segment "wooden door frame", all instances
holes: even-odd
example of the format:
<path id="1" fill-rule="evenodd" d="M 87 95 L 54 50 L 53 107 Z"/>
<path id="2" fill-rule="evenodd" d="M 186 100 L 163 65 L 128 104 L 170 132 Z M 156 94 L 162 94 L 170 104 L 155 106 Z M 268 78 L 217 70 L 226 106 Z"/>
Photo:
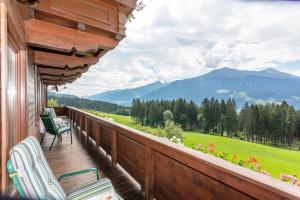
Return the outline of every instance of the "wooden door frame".
<path id="1" fill-rule="evenodd" d="M 6 113 L 6 91 L 2 89 L 7 87 L 6 86 L 7 80 L 6 74 L 7 74 L 6 70 L 7 62 L 7 44 L 8 40 L 7 35 L 8 35 L 7 26 L 7 10 L 6 3 L 2 1 L 1 0 L 0 6 L 0 10 L 1 20 L 0 24 L 1 30 L 1 189 L 2 189 L 1 193 L 4 195 L 7 189 L 7 178 L 6 165 L 8 146 L 7 122 Z"/>
<path id="2" fill-rule="evenodd" d="M 4 194 L 7 192 L 8 186 L 8 178 L 6 170 L 6 162 L 8 158 L 9 147 L 8 146 L 8 129 L 7 108 L 7 90 L 6 92 L 8 78 L 7 80 L 7 73 L 8 58 L 7 60 L 8 44 L 16 53 L 16 72 L 15 70 L 16 78 L 16 101 L 15 99 L 16 107 L 16 128 L 15 139 L 14 143 L 20 141 L 27 133 L 27 132 L 23 134 L 26 128 L 24 128 L 26 121 L 26 76 L 27 60 L 26 45 L 22 36 L 22 32 L 24 32 L 22 22 L 23 22 L 18 9 L 15 9 L 14 6 L 15 1 L 7 0 L 0 0 L 0 14 L 1 20 L 0 27 L 1 35 L 0 39 L 1 45 L 1 110 L 1 177 L 1 193 Z"/>

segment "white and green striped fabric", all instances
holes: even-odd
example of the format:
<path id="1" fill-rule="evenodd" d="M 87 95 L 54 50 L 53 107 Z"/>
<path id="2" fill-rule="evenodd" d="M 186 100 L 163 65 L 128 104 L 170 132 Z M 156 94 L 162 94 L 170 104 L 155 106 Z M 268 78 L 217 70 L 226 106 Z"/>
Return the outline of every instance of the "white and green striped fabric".
<path id="1" fill-rule="evenodd" d="M 109 179 L 105 178 L 100 179 L 102 180 L 97 181 L 86 186 L 77 190 L 69 195 L 68 195 L 67 199 L 70 200 L 77 200 L 100 199 L 120 200 L 122 199 L 122 198 L 118 196 L 115 192 L 113 187 Z"/>
<path id="2" fill-rule="evenodd" d="M 55 112 L 54 108 L 44 108 L 45 111 L 49 113 L 50 113 L 50 114 L 52 118 L 56 118 L 57 117 Z"/>
<path id="3" fill-rule="evenodd" d="M 27 138 L 12 148 L 10 152 L 10 159 L 12 166 L 17 173 L 20 184 L 24 191 L 26 198 L 31 199 L 37 199 L 50 200 L 54 199 L 58 200 L 71 199 L 98 199 L 97 197 L 101 196 L 101 194 L 107 194 L 111 196 L 111 200 L 118 200 L 123 199 L 116 194 L 112 185 L 109 179 L 105 178 L 88 185 L 79 189 L 67 196 L 66 194 L 54 175 L 44 155 L 39 143 L 36 138 L 32 137 L 27 137 Z"/>
<path id="4" fill-rule="evenodd" d="M 12 165 L 14 169 L 18 174 L 18 178 L 27 198 L 32 199 L 66 199 L 66 194 L 54 175 L 45 157 L 38 141 L 33 137 L 28 137 L 17 145 L 12 148 L 10 152 L 10 158 Z"/>

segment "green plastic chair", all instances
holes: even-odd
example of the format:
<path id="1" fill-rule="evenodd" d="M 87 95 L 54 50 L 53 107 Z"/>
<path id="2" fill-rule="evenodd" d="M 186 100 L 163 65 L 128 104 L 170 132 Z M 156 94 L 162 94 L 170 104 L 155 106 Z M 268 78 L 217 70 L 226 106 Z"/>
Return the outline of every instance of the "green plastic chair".
<path id="1" fill-rule="evenodd" d="M 52 135 L 54 135 L 54 137 L 51 145 L 49 151 L 51 151 L 52 147 L 57 136 L 59 136 L 63 134 L 64 133 L 70 133 L 71 141 L 71 145 L 72 143 L 72 133 L 71 126 L 65 125 L 56 125 L 54 122 L 53 118 L 49 115 L 41 114 L 43 115 L 40 115 L 42 121 L 46 130 L 46 132 Z M 46 134 L 44 134 L 40 143 L 42 144 L 43 141 Z"/>
<path id="2" fill-rule="evenodd" d="M 30 136 L 15 146 L 10 150 L 9 159 L 7 162 L 7 169 L 13 185 L 18 192 L 18 195 L 22 198 L 28 199 L 49 200 L 80 200 L 98 197 L 97 199 L 104 199 L 99 197 L 102 195 L 108 195 L 112 197 L 111 200 L 122 200 L 122 198 L 116 193 L 110 180 L 106 178 L 102 178 L 99 176 L 99 172 L 97 168 L 90 168 L 62 175 L 57 179 L 54 175 L 46 159 L 39 143 L 36 138 Z M 75 189 L 70 194 L 66 194 L 59 181 L 63 179 L 68 178 L 81 174 L 89 173 L 91 172 L 96 172 L 96 180 L 87 185 Z"/>

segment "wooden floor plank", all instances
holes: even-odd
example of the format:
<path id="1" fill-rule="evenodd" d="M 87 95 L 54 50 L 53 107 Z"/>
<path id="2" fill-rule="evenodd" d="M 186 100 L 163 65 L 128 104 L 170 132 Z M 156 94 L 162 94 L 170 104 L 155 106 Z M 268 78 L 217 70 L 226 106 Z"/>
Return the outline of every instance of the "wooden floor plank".
<path id="1" fill-rule="evenodd" d="M 77 131 L 77 129 L 73 128 L 73 145 L 70 144 L 70 135 L 68 134 L 64 135 L 62 144 L 55 142 L 51 151 L 48 151 L 54 136 L 46 135 L 42 147 L 46 157 L 56 177 L 62 176 L 62 174 L 80 170 L 93 167 L 96 167 L 100 170 L 103 177 L 108 177 L 112 182 L 116 191 L 122 198 L 127 199 L 134 200 L 134 199 L 138 200 L 145 199 L 138 185 L 119 167 L 112 167 L 110 160 L 103 152 L 96 148 L 94 142 L 87 140 L 85 136 Z M 62 186 L 66 192 L 68 194 L 80 187 L 92 182 L 96 180 L 95 173 L 91 173 L 68 178 L 61 182 Z"/>

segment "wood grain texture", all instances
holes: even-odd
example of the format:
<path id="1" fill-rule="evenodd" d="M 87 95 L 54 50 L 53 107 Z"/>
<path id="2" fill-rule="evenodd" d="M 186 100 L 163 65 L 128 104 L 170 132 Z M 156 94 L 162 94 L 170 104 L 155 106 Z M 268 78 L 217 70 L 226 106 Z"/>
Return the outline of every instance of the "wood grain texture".
<path id="1" fill-rule="evenodd" d="M 101 136 L 100 140 L 100 144 L 101 148 L 105 150 L 107 154 L 111 155 L 112 148 L 111 143 L 112 145 L 112 130 L 104 126 L 102 126 Z"/>
<path id="2" fill-rule="evenodd" d="M 144 165 L 145 171 L 145 199 L 148 200 L 153 200 L 155 195 L 154 194 L 155 189 L 154 187 L 155 181 L 154 183 L 155 177 L 155 153 L 152 148 L 146 147 L 145 150 L 145 167 Z"/>
<path id="3" fill-rule="evenodd" d="M 38 69 L 40 74 L 46 75 L 63 76 L 82 75 L 80 74 L 87 72 L 89 68 L 87 67 L 72 69 L 64 69 L 54 68 L 39 66 Z"/>
<path id="4" fill-rule="evenodd" d="M 111 160 L 112 166 L 116 167 L 117 166 L 117 162 L 118 152 L 117 153 L 118 145 L 117 140 L 118 140 L 117 136 L 117 132 L 114 130 L 112 130 L 112 142 L 111 147 L 112 145 L 111 156 Z"/>
<path id="5" fill-rule="evenodd" d="M 109 2 L 105 0 L 97 0 L 99 1 L 91 0 L 84 0 L 86 1 L 78 0 L 72 0 L 72 3 L 70 3 L 70 0 L 43 0 L 33 8 L 36 10 L 43 12 L 73 21 L 79 22 L 97 28 L 114 33 L 118 32 L 118 4 L 111 1 Z"/>
<path id="6" fill-rule="evenodd" d="M 51 53 L 39 51 L 34 51 L 34 64 L 40 65 L 43 66 L 49 66 L 55 68 L 67 69 L 82 68 L 87 65 L 93 65 L 97 63 L 99 59 L 100 58 L 94 57 L 79 57 L 75 55 L 71 55 L 71 56 L 61 54 Z"/>
<path id="7" fill-rule="evenodd" d="M 145 152 L 144 145 L 143 145 L 121 134 L 118 134 L 118 163 L 133 177 L 134 177 L 136 181 L 140 183 L 142 185 L 144 185 L 144 173 L 145 157 L 144 150 Z"/>
<path id="8" fill-rule="evenodd" d="M 97 123 L 93 122 L 96 124 L 94 124 L 95 126 L 95 132 L 96 136 L 95 137 L 97 138 L 95 139 L 97 148 L 101 147 L 100 146 L 101 131 L 101 125 Z"/>
<path id="9" fill-rule="evenodd" d="M 34 19 L 30 19 L 25 22 L 25 37 L 26 41 L 29 45 L 49 49 L 65 52 L 75 52 L 78 54 L 86 55 L 95 54 L 100 50 L 104 49 L 109 50 L 114 48 L 118 43 L 115 39 L 80 31 L 51 23 Z"/>

